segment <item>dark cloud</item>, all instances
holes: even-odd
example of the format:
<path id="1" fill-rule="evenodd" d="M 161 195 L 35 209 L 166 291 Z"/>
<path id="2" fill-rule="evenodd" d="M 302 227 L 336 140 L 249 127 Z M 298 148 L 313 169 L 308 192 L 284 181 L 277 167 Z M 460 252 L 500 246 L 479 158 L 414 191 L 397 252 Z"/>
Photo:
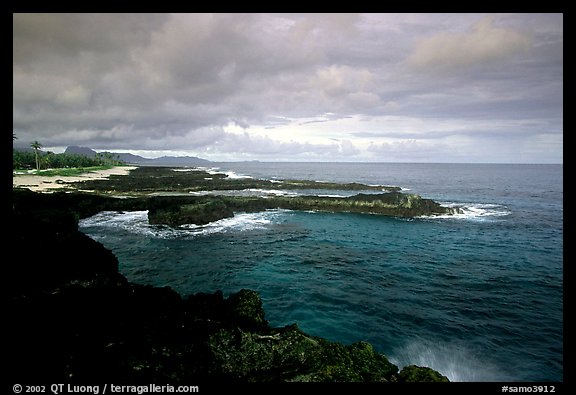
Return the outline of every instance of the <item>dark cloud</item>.
<path id="1" fill-rule="evenodd" d="M 173 150 L 207 154 L 208 159 L 259 158 L 301 160 L 381 160 L 383 152 L 400 161 L 442 154 L 445 161 L 463 159 L 455 152 L 467 152 L 469 156 L 499 161 L 562 159 L 563 15 L 553 14 L 399 14 L 13 14 L 13 126 L 21 144 L 35 139 L 47 146 L 87 145 L 97 149 Z M 500 157 L 478 150 L 479 143 L 502 141 L 522 141 L 523 151 L 515 156 L 511 149 Z"/>

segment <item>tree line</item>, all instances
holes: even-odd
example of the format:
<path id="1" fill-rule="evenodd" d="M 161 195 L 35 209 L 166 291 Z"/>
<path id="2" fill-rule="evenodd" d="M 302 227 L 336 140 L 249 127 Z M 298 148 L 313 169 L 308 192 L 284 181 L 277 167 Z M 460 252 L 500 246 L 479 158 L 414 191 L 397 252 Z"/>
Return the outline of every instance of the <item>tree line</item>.
<path id="1" fill-rule="evenodd" d="M 73 154 L 66 153 L 56 154 L 50 151 L 46 152 L 39 150 L 43 147 L 37 140 L 29 144 L 33 151 L 24 151 L 13 149 L 13 169 L 31 169 L 66 168 L 74 168 L 100 166 L 113 166 L 125 163 L 120 160 L 118 155 L 108 152 L 98 153 L 93 157 L 89 157 L 85 155 Z M 12 139 L 16 139 L 15 134 Z"/>

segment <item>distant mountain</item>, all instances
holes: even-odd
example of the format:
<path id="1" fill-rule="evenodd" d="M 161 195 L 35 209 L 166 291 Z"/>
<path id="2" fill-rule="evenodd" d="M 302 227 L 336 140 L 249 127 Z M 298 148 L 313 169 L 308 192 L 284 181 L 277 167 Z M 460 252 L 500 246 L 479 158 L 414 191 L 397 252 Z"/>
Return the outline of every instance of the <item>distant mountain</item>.
<path id="1" fill-rule="evenodd" d="M 188 156 L 179 157 L 173 156 L 164 156 L 159 158 L 151 159 L 147 159 L 150 161 L 149 164 L 159 166 L 191 166 L 206 165 L 211 163 L 211 161 L 204 159 L 196 157 Z"/>
<path id="2" fill-rule="evenodd" d="M 165 156 L 152 159 L 143 157 L 129 153 L 114 153 L 120 160 L 128 164 L 132 164 L 154 166 L 193 166 L 206 165 L 212 162 L 208 160 L 191 156 Z M 66 148 L 65 153 L 83 155 L 90 157 L 94 157 L 97 153 L 97 152 L 87 147 L 71 146 Z"/>
<path id="3" fill-rule="evenodd" d="M 64 153 L 69 154 L 73 154 L 86 156 L 92 158 L 96 156 L 97 152 L 87 147 L 72 146 L 68 146 L 70 147 L 67 147 Z"/>

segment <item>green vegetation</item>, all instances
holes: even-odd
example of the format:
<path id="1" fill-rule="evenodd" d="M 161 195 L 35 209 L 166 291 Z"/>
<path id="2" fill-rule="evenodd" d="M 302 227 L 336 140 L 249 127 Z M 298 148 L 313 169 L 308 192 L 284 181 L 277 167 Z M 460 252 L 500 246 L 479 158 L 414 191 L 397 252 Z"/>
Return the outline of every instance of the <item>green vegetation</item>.
<path id="1" fill-rule="evenodd" d="M 56 154 L 52 152 L 43 152 L 39 150 L 42 145 L 35 141 L 31 146 L 35 152 L 22 151 L 13 149 L 13 170 L 26 170 L 35 169 L 38 171 L 42 169 L 88 168 L 93 167 L 101 167 L 108 168 L 123 164 L 114 154 L 108 153 L 102 153 L 93 158 L 84 155 L 70 154 L 64 153 L 60 154 Z M 66 175 L 64 174 L 55 174 L 58 175 Z"/>
<path id="2" fill-rule="evenodd" d="M 102 170 L 106 170 L 114 167 L 110 165 L 103 165 L 101 166 L 80 167 L 76 168 L 71 167 L 69 168 L 60 168 L 41 170 L 35 172 L 30 174 L 37 175 L 50 176 L 75 176 L 89 172 Z M 20 170 L 16 169 L 14 173 L 18 174 L 18 172 L 26 172 L 27 175 L 29 173 L 24 170 Z"/>
<path id="3" fill-rule="evenodd" d="M 30 147 L 34 149 L 35 159 L 36 169 L 38 170 L 40 169 L 39 164 L 38 156 L 38 152 L 42 146 L 38 141 L 35 141 L 30 144 Z"/>
<path id="4" fill-rule="evenodd" d="M 403 368 L 399 375 L 399 381 L 404 382 L 449 382 L 449 379 L 438 372 L 428 367 L 421 367 L 414 365 L 410 365 Z"/>

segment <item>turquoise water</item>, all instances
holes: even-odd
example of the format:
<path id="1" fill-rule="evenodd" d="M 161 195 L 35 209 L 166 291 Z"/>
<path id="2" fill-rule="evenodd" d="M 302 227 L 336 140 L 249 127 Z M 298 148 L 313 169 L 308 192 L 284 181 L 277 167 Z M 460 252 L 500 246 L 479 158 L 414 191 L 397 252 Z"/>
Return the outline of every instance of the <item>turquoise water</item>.
<path id="1" fill-rule="evenodd" d="M 276 327 L 297 322 L 305 332 L 345 343 L 366 340 L 400 366 L 413 363 L 432 367 L 456 381 L 563 381 L 563 192 L 562 165 L 375 164 L 225 163 L 216 165 L 233 175 L 272 179 L 292 178 L 394 185 L 464 210 L 464 214 L 453 217 L 402 219 L 371 215 L 273 210 L 261 213 L 243 214 L 202 227 L 192 226 L 178 230 L 148 225 L 146 212 L 105 212 L 81 221 L 80 229 L 112 250 L 120 260 L 120 269 L 131 281 L 173 288 L 184 295 L 221 289 L 226 295 L 246 287 L 260 292 L 269 322 Z"/>

